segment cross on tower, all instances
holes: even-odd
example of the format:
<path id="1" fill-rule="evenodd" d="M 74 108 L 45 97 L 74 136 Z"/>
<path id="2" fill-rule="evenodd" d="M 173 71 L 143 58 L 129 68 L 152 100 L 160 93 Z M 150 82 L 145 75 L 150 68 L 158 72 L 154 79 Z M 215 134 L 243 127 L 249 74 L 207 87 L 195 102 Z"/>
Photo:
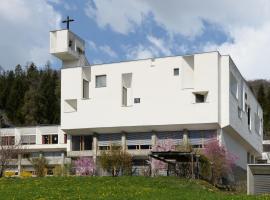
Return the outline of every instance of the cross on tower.
<path id="1" fill-rule="evenodd" d="M 66 23 L 67 25 L 67 30 L 69 30 L 69 23 L 74 21 L 74 19 L 70 19 L 68 15 L 67 18 L 67 19 L 62 21 L 62 23 Z"/>

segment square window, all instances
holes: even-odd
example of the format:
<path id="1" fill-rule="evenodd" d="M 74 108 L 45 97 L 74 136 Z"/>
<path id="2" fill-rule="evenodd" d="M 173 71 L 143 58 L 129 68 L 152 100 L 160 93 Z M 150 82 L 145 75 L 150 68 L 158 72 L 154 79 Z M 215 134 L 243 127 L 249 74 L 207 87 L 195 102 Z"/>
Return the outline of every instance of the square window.
<path id="1" fill-rule="evenodd" d="M 179 68 L 175 68 L 173 69 L 174 75 L 175 76 L 179 76 Z"/>
<path id="2" fill-rule="evenodd" d="M 134 103 L 140 103 L 140 98 L 134 98 Z"/>
<path id="3" fill-rule="evenodd" d="M 97 75 L 96 78 L 96 88 L 106 87 L 106 75 Z"/>
<path id="4" fill-rule="evenodd" d="M 201 94 L 195 94 L 195 102 L 198 103 L 204 103 L 206 98 L 205 99 L 205 95 Z"/>

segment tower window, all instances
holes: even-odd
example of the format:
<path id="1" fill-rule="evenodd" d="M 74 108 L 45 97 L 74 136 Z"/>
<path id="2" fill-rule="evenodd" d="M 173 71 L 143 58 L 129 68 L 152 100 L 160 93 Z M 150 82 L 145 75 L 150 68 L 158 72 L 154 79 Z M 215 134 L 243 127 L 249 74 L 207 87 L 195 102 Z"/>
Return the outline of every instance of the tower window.
<path id="1" fill-rule="evenodd" d="M 175 76 L 179 76 L 179 68 L 175 68 L 173 69 L 174 75 Z"/>

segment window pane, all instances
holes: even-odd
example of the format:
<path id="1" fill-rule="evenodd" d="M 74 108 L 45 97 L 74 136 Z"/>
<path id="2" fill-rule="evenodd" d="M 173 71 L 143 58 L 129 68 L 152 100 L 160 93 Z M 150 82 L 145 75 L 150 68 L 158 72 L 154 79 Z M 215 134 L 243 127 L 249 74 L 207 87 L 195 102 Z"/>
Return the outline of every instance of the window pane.
<path id="1" fill-rule="evenodd" d="M 179 68 L 174 68 L 174 76 L 178 76 L 179 74 Z"/>
<path id="2" fill-rule="evenodd" d="M 127 106 L 127 88 L 123 87 L 122 88 L 122 104 L 123 106 Z"/>
<path id="3" fill-rule="evenodd" d="M 233 95 L 237 98 L 238 98 L 238 85 L 237 80 L 233 74 L 232 73 L 231 71 L 230 73 L 230 90 Z"/>
<path id="4" fill-rule="evenodd" d="M 96 88 L 105 87 L 106 87 L 106 75 L 98 75 L 100 76 L 96 76 Z"/>
<path id="5" fill-rule="evenodd" d="M 198 103 L 202 103 L 205 102 L 205 96 L 201 94 L 195 94 L 196 101 L 194 102 Z"/>
<path id="6" fill-rule="evenodd" d="M 92 136 L 84 136 L 84 150 L 92 150 Z"/>
<path id="7" fill-rule="evenodd" d="M 52 144 L 58 144 L 58 135 L 52 135 Z"/>
<path id="8" fill-rule="evenodd" d="M 83 80 L 83 98 L 84 98 L 88 99 L 89 97 L 89 82 L 87 80 Z"/>
<path id="9" fill-rule="evenodd" d="M 80 151 L 80 136 L 72 136 L 72 151 Z"/>

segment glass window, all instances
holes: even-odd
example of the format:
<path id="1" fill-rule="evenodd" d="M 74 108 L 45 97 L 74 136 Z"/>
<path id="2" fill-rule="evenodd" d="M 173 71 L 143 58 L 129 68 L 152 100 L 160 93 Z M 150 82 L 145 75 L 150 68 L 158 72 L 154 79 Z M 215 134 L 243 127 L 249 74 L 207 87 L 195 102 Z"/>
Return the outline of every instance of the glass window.
<path id="1" fill-rule="evenodd" d="M 195 102 L 198 103 L 204 103 L 205 101 L 205 95 L 201 94 L 195 94 Z"/>
<path id="2" fill-rule="evenodd" d="M 83 97 L 84 99 L 88 99 L 89 97 L 89 81 L 88 81 L 84 79 L 83 82 Z"/>
<path id="3" fill-rule="evenodd" d="M 22 136 L 21 137 L 21 141 L 22 145 L 29 145 L 36 144 L 36 135 L 24 135 Z"/>
<path id="4" fill-rule="evenodd" d="M 86 136 L 72 136 L 72 151 L 77 151 L 92 150 L 92 147 L 93 137 L 90 135 Z"/>
<path id="5" fill-rule="evenodd" d="M 96 88 L 106 87 L 106 75 L 99 75 L 97 76 L 96 77 Z"/>
<path id="6" fill-rule="evenodd" d="M 42 144 L 58 144 L 58 135 L 56 134 L 52 134 L 54 135 L 43 135 L 42 138 Z"/>
<path id="7" fill-rule="evenodd" d="M 127 106 L 127 88 L 126 87 L 122 87 L 122 104 L 123 106 Z"/>
<path id="8" fill-rule="evenodd" d="M 230 90 L 234 97 L 237 98 L 238 98 L 238 84 L 237 80 L 233 74 L 234 73 L 230 72 Z"/>
<path id="9" fill-rule="evenodd" d="M 175 68 L 173 69 L 174 73 L 174 76 L 179 76 L 179 68 Z"/>
<path id="10" fill-rule="evenodd" d="M 1 144 L 4 145 L 8 145 L 6 146 L 10 145 L 14 145 L 15 143 L 15 136 L 5 136 L 1 137 Z"/>

